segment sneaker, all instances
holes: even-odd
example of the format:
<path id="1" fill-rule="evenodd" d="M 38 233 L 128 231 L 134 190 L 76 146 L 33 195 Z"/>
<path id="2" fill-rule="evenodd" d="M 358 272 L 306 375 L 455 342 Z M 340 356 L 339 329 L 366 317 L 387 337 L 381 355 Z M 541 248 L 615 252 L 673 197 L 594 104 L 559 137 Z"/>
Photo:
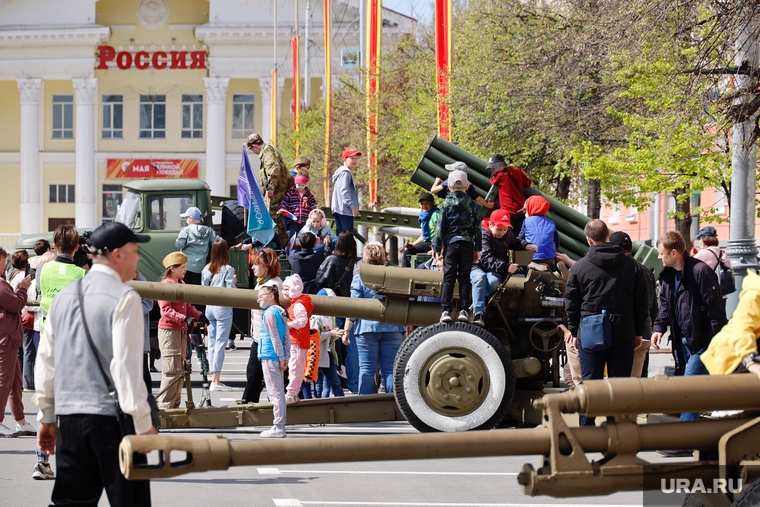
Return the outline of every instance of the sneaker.
<path id="1" fill-rule="evenodd" d="M 289 405 L 293 405 L 299 402 L 300 400 L 301 399 L 296 396 L 286 395 L 286 404 Z"/>
<path id="2" fill-rule="evenodd" d="M 35 392 L 35 388 L 33 388 L 25 387 L 24 389 L 23 387 L 23 392 L 26 393 L 33 393 Z"/>
<path id="3" fill-rule="evenodd" d="M 55 475 L 52 469 L 48 463 L 44 463 L 38 462 L 35 466 L 33 471 L 32 478 L 36 480 L 41 480 L 54 479 Z"/>
<path id="4" fill-rule="evenodd" d="M 461 322 L 468 322 L 470 321 L 469 312 L 466 310 L 461 310 L 459 313 L 457 320 Z"/>
<path id="5" fill-rule="evenodd" d="M 481 327 L 485 327 L 485 323 L 483 319 L 483 314 L 481 313 L 475 313 L 473 319 L 473 324 L 475 324 Z"/>
<path id="6" fill-rule="evenodd" d="M 261 438 L 286 438 L 286 432 L 283 428 L 279 428 L 274 426 L 269 429 L 262 432 L 260 435 Z"/>
<path id="7" fill-rule="evenodd" d="M 4 424 L 0 424 L 0 437 L 10 438 L 14 438 L 18 436 L 20 435 L 17 431 L 13 431 L 5 425 Z"/>
<path id="8" fill-rule="evenodd" d="M 37 436 L 37 429 L 31 424 L 26 421 L 22 424 L 16 424 L 16 431 L 19 435 L 30 436 Z"/>
<path id="9" fill-rule="evenodd" d="M 443 323 L 447 323 L 452 321 L 451 315 L 451 311 L 443 311 L 440 318 L 439 322 Z"/>
<path id="10" fill-rule="evenodd" d="M 236 348 L 236 346 L 233 340 L 229 340 L 228 342 L 228 346 L 229 350 L 235 350 Z"/>
<path id="11" fill-rule="evenodd" d="M 234 389 L 233 388 L 222 383 L 218 384 L 212 382 L 209 387 L 210 391 L 219 392 L 226 392 L 231 391 Z"/>

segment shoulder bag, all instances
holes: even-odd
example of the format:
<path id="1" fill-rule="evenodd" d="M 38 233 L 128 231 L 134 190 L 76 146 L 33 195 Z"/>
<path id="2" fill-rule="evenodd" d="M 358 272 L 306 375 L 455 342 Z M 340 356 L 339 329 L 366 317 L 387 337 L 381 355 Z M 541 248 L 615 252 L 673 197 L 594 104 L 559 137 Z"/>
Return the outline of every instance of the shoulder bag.
<path id="1" fill-rule="evenodd" d="M 594 352 L 608 350 L 612 345 L 612 323 L 611 316 L 604 308 L 601 313 L 587 316 L 581 319 L 580 328 L 580 337 L 581 347 L 588 351 Z M 622 280 L 616 280 L 619 284 L 612 301 L 611 309 L 615 311 L 617 298 L 620 292 L 620 287 L 623 285 Z M 623 271 L 623 266 L 621 266 L 619 276 Z"/>
<path id="2" fill-rule="evenodd" d="M 106 373 L 92 339 L 87 322 L 82 288 L 83 282 L 83 277 L 76 281 L 78 282 L 78 296 L 84 331 L 87 339 L 107 388 L 109 395 L 113 400 L 116 409 L 118 422 L 123 436 L 136 434 L 132 417 L 121 410 L 118 398 L 118 394 L 110 378 Z M 151 420 L 154 427 L 158 428 L 160 424 L 159 411 L 156 400 L 151 393 L 148 393 L 148 400 L 151 410 Z"/>

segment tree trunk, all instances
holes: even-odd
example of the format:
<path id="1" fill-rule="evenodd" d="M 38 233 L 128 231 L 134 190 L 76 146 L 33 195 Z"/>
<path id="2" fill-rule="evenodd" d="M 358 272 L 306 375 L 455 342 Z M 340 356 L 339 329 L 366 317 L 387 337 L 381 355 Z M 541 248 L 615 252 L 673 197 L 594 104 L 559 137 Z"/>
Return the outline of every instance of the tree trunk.
<path id="1" fill-rule="evenodd" d="M 561 200 L 567 200 L 569 196 L 571 184 L 571 180 L 569 176 L 563 176 L 558 182 L 556 192 L 556 197 Z"/>
<path id="2" fill-rule="evenodd" d="M 690 189 L 684 188 L 675 190 L 673 193 L 676 202 L 675 207 L 676 214 L 675 221 L 676 230 L 683 236 L 686 244 L 687 250 L 690 250 L 692 244 L 691 237 L 691 226 L 692 222 L 691 207 L 691 203 L 688 199 L 681 203 L 678 197 L 686 194 L 690 194 Z"/>
<path id="3" fill-rule="evenodd" d="M 600 218 L 601 204 L 601 191 L 600 180 L 594 179 L 589 179 L 587 182 L 588 195 L 587 208 L 587 215 L 589 218 L 596 219 Z"/>

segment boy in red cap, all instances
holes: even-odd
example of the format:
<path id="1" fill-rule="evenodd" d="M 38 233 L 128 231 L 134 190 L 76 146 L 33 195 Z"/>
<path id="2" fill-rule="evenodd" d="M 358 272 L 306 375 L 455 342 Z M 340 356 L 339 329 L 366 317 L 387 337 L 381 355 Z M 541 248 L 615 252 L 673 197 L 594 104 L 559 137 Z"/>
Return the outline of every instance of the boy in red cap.
<path id="1" fill-rule="evenodd" d="M 336 235 L 345 230 L 353 232 L 354 218 L 359 216 L 359 203 L 354 182 L 352 171 L 358 166 L 359 159 L 363 154 L 353 148 L 347 148 L 342 154 L 343 165 L 336 170 L 332 177 L 333 188 L 331 208 L 336 225 Z"/>
<path id="2" fill-rule="evenodd" d="M 508 264 L 508 250 L 529 250 L 536 251 L 537 247 L 525 241 L 520 241 L 515 235 L 510 223 L 509 212 L 503 209 L 493 211 L 490 218 L 485 218 L 481 223 L 481 234 L 482 246 L 480 259 L 469 274 L 472 285 L 473 303 L 473 323 L 481 326 L 485 325 L 483 317 L 485 310 L 485 302 L 487 295 L 492 294 L 506 278 L 510 274 L 516 273 L 520 267 L 516 264 Z"/>
<path id="3" fill-rule="evenodd" d="M 560 245 L 559 236 L 556 229 L 556 224 L 550 219 L 544 216 L 550 209 L 550 204 L 543 196 L 535 195 L 528 198 L 525 202 L 524 210 L 526 214 L 521 230 L 519 234 L 519 239 L 524 240 L 537 246 L 538 250 L 533 257 L 533 262 L 547 265 L 554 269 L 556 256 Z"/>

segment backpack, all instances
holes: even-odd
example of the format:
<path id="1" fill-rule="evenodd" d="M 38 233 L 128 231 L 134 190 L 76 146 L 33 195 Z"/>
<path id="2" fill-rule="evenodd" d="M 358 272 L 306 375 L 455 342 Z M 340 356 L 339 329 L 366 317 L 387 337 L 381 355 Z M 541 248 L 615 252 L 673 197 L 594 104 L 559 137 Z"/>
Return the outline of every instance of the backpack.
<path id="1" fill-rule="evenodd" d="M 733 269 L 721 261 L 720 257 L 714 251 L 710 250 L 711 253 L 716 256 L 717 262 L 715 272 L 718 278 L 721 294 L 725 296 L 736 291 L 735 279 Z"/>

